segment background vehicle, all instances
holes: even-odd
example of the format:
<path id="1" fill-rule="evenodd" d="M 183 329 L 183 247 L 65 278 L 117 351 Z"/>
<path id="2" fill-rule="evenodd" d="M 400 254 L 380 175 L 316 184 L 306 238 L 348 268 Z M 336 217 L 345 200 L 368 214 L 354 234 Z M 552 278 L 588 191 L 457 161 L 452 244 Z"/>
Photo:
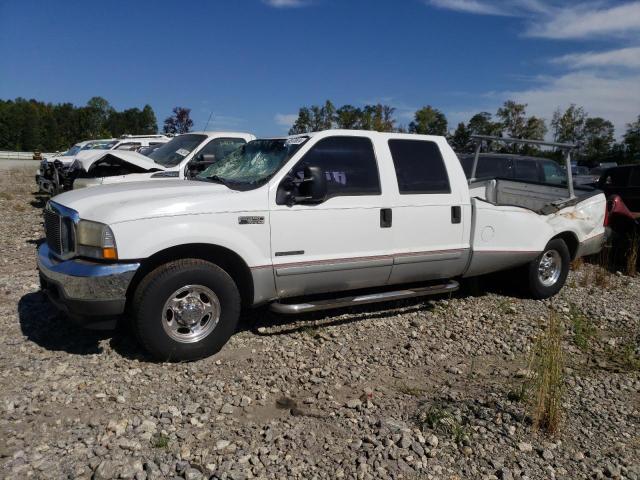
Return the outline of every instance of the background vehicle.
<path id="1" fill-rule="evenodd" d="M 70 188 L 65 182 L 68 170 L 74 162 L 80 158 L 91 158 L 97 152 L 111 150 L 134 150 L 144 146 L 156 145 L 168 142 L 171 138 L 164 135 L 124 135 L 118 139 L 99 139 L 77 143 L 66 152 L 42 161 L 36 176 L 36 181 L 41 191 L 54 194 Z"/>
<path id="2" fill-rule="evenodd" d="M 637 251 L 640 247 L 640 165 L 625 165 L 607 169 L 597 182 L 597 187 L 605 193 L 607 198 L 607 225 L 611 233 L 611 245 L 613 252 L 612 262 L 617 265 L 628 266 L 629 256 L 637 255 Z M 640 264 L 640 258 L 637 258 L 637 263 Z"/>
<path id="3" fill-rule="evenodd" d="M 557 162 L 549 159 L 511 154 L 480 153 L 476 175 L 478 179 L 489 178 L 502 178 L 558 185 L 566 184 L 567 177 L 566 173 Z M 474 158 L 474 154 L 460 154 L 459 157 L 466 176 L 470 178 Z"/>
<path id="4" fill-rule="evenodd" d="M 571 259 L 600 251 L 604 237 L 605 199 L 603 193 L 565 187 L 515 180 L 490 178 L 468 182 L 459 161 L 444 137 L 348 130 L 331 130 L 318 133 L 251 141 L 205 169 L 195 181 L 165 181 L 117 184 L 63 193 L 49 202 L 45 211 L 46 241 L 37 252 L 43 288 L 54 303 L 80 321 L 106 326 L 103 316 L 128 313 L 141 344 L 157 358 L 165 360 L 189 360 L 216 353 L 235 331 L 241 308 L 267 304 L 278 313 L 295 313 L 456 291 L 459 277 L 469 277 L 520 267 L 514 274 L 532 298 L 548 298 L 563 288 Z"/>
<path id="5" fill-rule="evenodd" d="M 113 183 L 145 181 L 152 179 L 183 179 L 193 177 L 210 165 L 222 159 L 240 146 L 255 138 L 252 134 L 239 132 L 194 132 L 177 136 L 145 156 L 137 152 L 116 150 L 77 157 L 76 161 L 65 173 L 65 183 L 72 188 L 80 188 Z"/>

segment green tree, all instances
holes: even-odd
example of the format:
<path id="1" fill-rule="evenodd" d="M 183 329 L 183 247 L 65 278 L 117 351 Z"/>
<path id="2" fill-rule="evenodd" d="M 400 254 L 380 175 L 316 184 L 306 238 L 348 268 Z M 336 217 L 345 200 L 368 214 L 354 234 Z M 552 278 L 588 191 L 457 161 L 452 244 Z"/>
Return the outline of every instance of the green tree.
<path id="1" fill-rule="evenodd" d="M 176 134 L 182 134 L 190 132 L 193 126 L 193 122 L 190 116 L 191 109 L 182 107 L 175 107 L 172 111 L 172 115 L 168 117 L 164 120 L 164 126 L 163 128 L 165 133 Z"/>
<path id="2" fill-rule="evenodd" d="M 612 154 L 612 150 L 615 140 L 615 131 L 614 126 L 611 122 L 600 117 L 586 118 L 584 125 L 584 156 L 591 162 L 595 161 L 598 159 L 604 159 Z"/>
<path id="3" fill-rule="evenodd" d="M 508 99 L 497 111 L 497 115 L 501 121 L 503 133 L 507 136 L 513 138 L 524 138 L 527 121 L 526 114 L 526 110 L 527 104 L 520 104 Z"/>
<path id="4" fill-rule="evenodd" d="M 361 128 L 362 110 L 358 108 L 351 105 L 344 105 L 336 110 L 336 123 L 338 128 L 343 129 L 356 129 Z"/>
<path id="5" fill-rule="evenodd" d="M 289 132 L 290 135 L 302 134 L 303 133 L 308 133 L 312 131 L 311 126 L 311 113 L 310 109 L 306 107 L 303 107 L 299 109 L 298 117 L 290 129 Z"/>
<path id="6" fill-rule="evenodd" d="M 469 121 L 467 127 L 471 135 L 500 136 L 502 131 L 502 124 L 492 121 L 492 114 L 487 112 L 481 112 L 474 115 Z"/>
<path id="7" fill-rule="evenodd" d="M 551 124 L 553 130 L 554 138 L 556 142 L 577 144 L 581 150 L 584 139 L 584 128 L 587 115 L 582 107 L 572 104 L 563 112 L 558 108 L 554 113 Z"/>
<path id="8" fill-rule="evenodd" d="M 445 115 L 439 110 L 428 105 L 415 112 L 414 119 L 409 125 L 409 132 L 411 133 L 433 135 L 441 135 L 443 136 L 447 134 L 447 120 Z"/>
<path id="9" fill-rule="evenodd" d="M 451 145 L 454 150 L 459 153 L 467 153 L 473 151 L 473 143 L 470 137 L 471 134 L 469 128 L 462 122 L 460 122 L 457 127 L 452 136 L 450 140 Z"/>
<path id="10" fill-rule="evenodd" d="M 627 125 L 627 129 L 623 137 L 623 141 L 625 152 L 625 162 L 636 162 L 640 161 L 640 114 L 637 120 Z"/>

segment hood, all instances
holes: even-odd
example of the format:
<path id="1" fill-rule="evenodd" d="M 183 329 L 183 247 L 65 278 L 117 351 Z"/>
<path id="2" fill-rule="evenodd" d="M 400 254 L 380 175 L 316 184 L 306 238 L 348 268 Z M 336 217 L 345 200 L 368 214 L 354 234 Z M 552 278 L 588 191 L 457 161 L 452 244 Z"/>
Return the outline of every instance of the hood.
<path id="1" fill-rule="evenodd" d="M 109 224 L 155 217 L 256 210 L 267 208 L 267 194 L 264 188 L 246 192 L 232 190 L 220 184 L 199 181 L 179 180 L 154 180 L 152 181 L 104 185 L 65 192 L 53 198 L 55 202 L 79 212 L 80 218 Z"/>
<path id="2" fill-rule="evenodd" d="M 122 150 L 86 150 L 78 153 L 75 158 L 77 162 L 79 162 L 83 169 L 88 172 L 92 165 L 96 162 L 107 157 L 115 157 L 121 161 L 149 171 L 153 170 L 162 171 L 167 169 L 165 167 L 153 161 L 152 159 L 137 152 Z"/>

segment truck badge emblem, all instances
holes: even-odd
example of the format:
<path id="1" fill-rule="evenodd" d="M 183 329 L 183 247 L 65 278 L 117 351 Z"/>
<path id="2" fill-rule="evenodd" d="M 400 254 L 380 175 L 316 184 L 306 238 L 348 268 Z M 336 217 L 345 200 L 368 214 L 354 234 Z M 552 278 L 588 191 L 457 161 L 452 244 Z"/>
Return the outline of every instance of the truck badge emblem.
<path id="1" fill-rule="evenodd" d="M 259 224 L 264 224 L 265 218 L 264 216 L 239 216 L 238 219 L 240 225 Z"/>

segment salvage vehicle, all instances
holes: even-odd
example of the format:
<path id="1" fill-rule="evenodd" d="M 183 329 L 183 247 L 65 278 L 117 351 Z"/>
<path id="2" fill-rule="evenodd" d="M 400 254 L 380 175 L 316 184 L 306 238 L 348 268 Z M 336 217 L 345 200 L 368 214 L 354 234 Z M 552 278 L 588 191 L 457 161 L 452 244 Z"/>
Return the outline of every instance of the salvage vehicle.
<path id="1" fill-rule="evenodd" d="M 184 179 L 193 177 L 210 165 L 222 159 L 240 146 L 255 138 L 252 134 L 240 132 L 194 132 L 177 136 L 146 155 L 133 151 L 113 150 L 78 156 L 73 164 L 61 175 L 67 190 L 114 183 L 147 181 L 157 179 Z"/>
<path id="2" fill-rule="evenodd" d="M 91 140 L 76 144 L 65 153 L 43 160 L 36 175 L 36 181 L 39 186 L 40 191 L 51 194 L 55 194 L 70 189 L 67 179 L 69 169 L 75 161 L 81 158 L 92 158 L 97 155 L 101 156 L 100 152 L 114 150 L 136 150 L 142 147 L 167 143 L 171 138 L 165 135 L 124 135 L 118 138 Z"/>
<path id="3" fill-rule="evenodd" d="M 613 249 L 613 261 L 617 264 L 625 264 L 627 256 L 632 248 L 637 248 L 640 240 L 640 164 L 635 164 L 614 167 L 605 170 L 597 183 L 597 188 L 603 191 L 607 198 L 607 226 L 610 230 L 611 245 Z"/>
<path id="4" fill-rule="evenodd" d="M 567 178 L 566 172 L 562 169 L 558 163 L 550 159 L 513 154 L 481 153 L 480 155 L 476 174 L 477 178 L 499 178 L 520 180 L 559 185 L 566 184 Z M 470 177 L 474 159 L 474 154 L 461 154 L 459 157 L 466 175 Z"/>
<path id="5" fill-rule="evenodd" d="M 44 213 L 46 240 L 38 249 L 37 259 L 42 288 L 56 306 L 87 327 L 113 327 L 119 315 L 125 314 L 143 347 L 155 358 L 163 360 L 192 360 L 216 353 L 235 331 L 242 308 L 265 305 L 284 315 L 413 297 L 455 292 L 461 279 L 519 267 L 513 275 L 532 298 L 541 299 L 555 295 L 564 285 L 572 259 L 600 251 L 604 237 L 605 197 L 601 192 L 554 186 L 516 180 L 466 178 L 460 162 L 444 137 L 351 130 L 331 130 L 322 132 L 251 141 L 201 172 L 195 180 L 124 183 L 62 193 L 48 202 Z"/>

